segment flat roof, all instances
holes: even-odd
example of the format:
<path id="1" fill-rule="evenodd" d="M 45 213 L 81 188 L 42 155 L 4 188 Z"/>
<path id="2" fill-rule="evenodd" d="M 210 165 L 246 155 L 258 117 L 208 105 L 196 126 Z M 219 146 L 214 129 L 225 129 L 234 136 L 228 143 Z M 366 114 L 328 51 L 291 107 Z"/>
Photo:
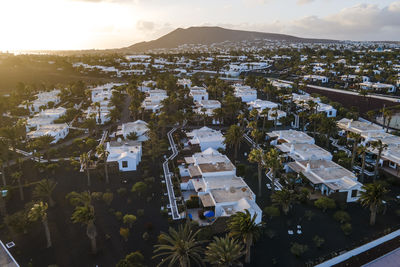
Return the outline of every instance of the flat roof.
<path id="1" fill-rule="evenodd" d="M 314 138 L 313 138 L 304 132 L 293 130 L 283 130 L 281 131 L 273 131 L 269 133 L 267 133 L 271 138 L 275 138 L 276 137 L 279 139 L 284 140 L 289 143 L 314 143 Z"/>
<path id="2" fill-rule="evenodd" d="M 394 250 L 362 266 L 365 267 L 383 267 L 381 266 L 390 267 L 398 267 L 400 262 L 400 248 L 398 248 Z"/>
<path id="3" fill-rule="evenodd" d="M 204 194 L 199 195 L 199 197 L 203 205 L 203 207 L 211 207 L 215 206 L 214 203 L 214 202 L 210 194 L 208 193 Z"/>
<path id="4" fill-rule="evenodd" d="M 4 242 L 0 241 L 0 266 L 5 267 L 19 267 L 19 265 L 16 261 L 3 243 Z"/>
<path id="5" fill-rule="evenodd" d="M 214 198 L 216 203 L 233 202 L 239 201 L 239 200 L 243 198 L 247 198 L 251 200 L 254 200 L 252 192 L 248 186 L 244 186 L 246 187 L 236 188 L 232 187 L 225 189 L 214 189 L 210 190 L 210 192 Z"/>
<path id="6" fill-rule="evenodd" d="M 337 122 L 338 127 L 344 130 L 350 131 L 356 133 L 361 134 L 369 132 L 384 132 L 384 130 L 381 126 L 367 122 L 357 121 L 350 120 L 346 118 L 344 118 Z"/>

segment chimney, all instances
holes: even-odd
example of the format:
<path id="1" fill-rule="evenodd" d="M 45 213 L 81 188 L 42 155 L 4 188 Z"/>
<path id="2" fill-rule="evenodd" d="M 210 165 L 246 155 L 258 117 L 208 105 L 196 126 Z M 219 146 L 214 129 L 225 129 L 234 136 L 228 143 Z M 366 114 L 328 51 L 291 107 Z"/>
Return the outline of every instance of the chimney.
<path id="1" fill-rule="evenodd" d="M 310 163 L 307 163 L 306 170 L 304 171 L 309 172 L 311 171 Z"/>

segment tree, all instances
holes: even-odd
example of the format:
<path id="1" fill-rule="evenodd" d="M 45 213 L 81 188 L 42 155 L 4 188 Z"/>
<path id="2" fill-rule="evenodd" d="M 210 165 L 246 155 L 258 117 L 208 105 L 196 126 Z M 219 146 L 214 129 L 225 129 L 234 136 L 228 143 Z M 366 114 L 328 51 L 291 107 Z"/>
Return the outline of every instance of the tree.
<path id="1" fill-rule="evenodd" d="M 360 182 L 363 183 L 364 181 L 364 176 L 366 160 L 367 147 L 363 145 L 360 145 L 358 148 L 357 153 L 362 156 L 362 160 L 361 173 Z"/>
<path id="2" fill-rule="evenodd" d="M 18 185 L 20 196 L 21 201 L 24 201 L 24 196 L 23 187 L 21 182 L 22 172 L 20 171 L 18 171 L 11 174 L 12 179 L 18 183 Z"/>
<path id="3" fill-rule="evenodd" d="M 132 229 L 132 225 L 136 222 L 137 218 L 135 215 L 129 214 L 125 214 L 127 215 L 124 215 L 123 219 L 123 223 L 128 225 L 130 229 L 131 227 Z"/>
<path id="4" fill-rule="evenodd" d="M 200 230 L 193 232 L 189 224 L 187 222 L 184 226 L 180 225 L 177 231 L 171 227 L 169 229 L 169 233 L 163 233 L 159 236 L 159 240 L 160 244 L 155 245 L 155 247 L 153 259 L 157 257 L 163 257 L 162 261 L 157 265 L 160 266 L 165 263 L 169 262 L 169 266 L 189 267 L 192 261 L 198 265 L 203 266 L 204 264 L 201 256 L 202 250 L 201 246 L 203 242 L 196 240 Z"/>
<path id="5" fill-rule="evenodd" d="M 321 120 L 319 125 L 318 127 L 318 131 L 325 135 L 326 141 L 326 147 L 329 149 L 330 136 L 336 135 L 337 133 L 337 126 L 336 121 L 332 118 L 325 118 Z"/>
<path id="6" fill-rule="evenodd" d="M 130 234 L 130 230 L 129 228 L 125 228 L 121 227 L 120 230 L 120 234 L 123 238 L 126 243 L 128 240 L 128 238 Z"/>
<path id="7" fill-rule="evenodd" d="M 296 200 L 296 196 L 294 193 L 294 191 L 283 188 L 282 190 L 274 192 L 271 196 L 272 202 L 276 205 L 280 206 L 285 215 L 289 212 L 290 208 L 292 205 Z"/>
<path id="8" fill-rule="evenodd" d="M 140 199 L 141 194 L 146 191 L 147 187 L 147 185 L 143 182 L 136 182 L 132 187 L 131 192 L 133 193 L 137 193 L 137 194 Z"/>
<path id="9" fill-rule="evenodd" d="M 90 169 L 89 171 L 90 166 L 92 163 L 92 161 L 89 156 L 88 153 L 84 153 L 80 155 L 80 160 L 81 168 L 84 170 L 86 170 L 87 176 L 87 182 L 89 187 L 91 186 L 91 182 Z"/>
<path id="10" fill-rule="evenodd" d="M 230 146 L 234 146 L 234 158 L 236 161 L 237 157 L 238 149 L 242 140 L 243 140 L 244 131 L 238 126 L 236 125 L 231 125 L 227 132 L 225 136 L 225 144 L 229 145 Z"/>
<path id="11" fill-rule="evenodd" d="M 256 221 L 257 214 L 255 214 L 252 217 L 250 213 L 246 208 L 245 212 L 238 212 L 232 215 L 228 223 L 229 236 L 234 238 L 238 240 L 243 240 L 245 247 L 245 261 L 248 265 L 250 263 L 251 247 L 256 240 L 260 237 L 261 229 L 261 224 L 257 224 Z"/>
<path id="12" fill-rule="evenodd" d="M 350 214 L 346 212 L 341 210 L 336 212 L 335 212 L 333 216 L 335 220 L 341 223 L 342 224 L 350 221 L 351 219 Z"/>
<path id="13" fill-rule="evenodd" d="M 385 198 L 388 191 L 382 184 L 377 183 L 373 183 L 371 184 L 367 184 L 362 187 L 363 191 L 361 191 L 360 199 L 359 200 L 362 206 L 367 207 L 369 207 L 370 211 L 370 225 L 374 225 L 376 220 L 376 215 L 378 208 L 382 205 L 383 201 Z"/>
<path id="14" fill-rule="evenodd" d="M 268 118 L 269 113 L 270 109 L 268 108 L 264 108 L 266 109 L 263 109 L 260 115 L 263 117 L 262 129 L 262 133 L 264 137 L 265 130 L 265 127 L 266 121 Z"/>
<path id="15" fill-rule="evenodd" d="M 94 223 L 95 219 L 95 211 L 94 207 L 92 203 L 92 197 L 89 191 L 79 193 L 75 192 L 69 193 L 66 197 L 75 208 L 71 217 L 72 223 L 80 223 L 86 226 L 86 233 L 91 242 L 91 249 L 93 254 L 97 254 L 97 246 L 96 242 L 97 232 L 96 227 Z"/>
<path id="16" fill-rule="evenodd" d="M 381 140 L 376 141 L 372 142 L 372 147 L 377 150 L 378 150 L 378 152 L 374 169 L 374 182 L 376 179 L 378 174 L 378 170 L 381 157 L 382 153 L 388 146 L 387 144 L 383 144 Z"/>
<path id="17" fill-rule="evenodd" d="M 357 150 L 359 142 L 361 138 L 361 135 L 359 134 L 354 133 L 350 132 L 349 134 L 349 138 L 353 139 L 353 145 L 351 161 L 351 170 L 353 169 L 355 158 L 357 154 Z"/>
<path id="18" fill-rule="evenodd" d="M 253 163 L 257 163 L 258 169 L 258 185 L 259 189 L 258 194 L 260 197 L 262 193 L 262 173 L 264 158 L 264 153 L 262 149 L 252 149 L 248 157 L 249 162 Z"/>
<path id="19" fill-rule="evenodd" d="M 102 144 L 96 147 L 96 153 L 101 161 L 103 161 L 104 165 L 104 169 L 106 181 L 107 184 L 109 184 L 109 178 L 108 171 L 107 160 L 109 153 L 110 152 L 106 150 L 104 145 Z"/>
<path id="20" fill-rule="evenodd" d="M 34 204 L 28 214 L 28 219 L 31 221 L 41 221 L 45 230 L 46 239 L 47 243 L 47 248 L 51 247 L 52 245 L 49 227 L 48 225 L 48 221 L 47 212 L 48 207 L 47 203 L 40 202 Z"/>
<path id="21" fill-rule="evenodd" d="M 50 207 L 54 207 L 55 203 L 55 202 L 52 197 L 52 194 L 57 184 L 57 183 L 51 180 L 47 179 L 44 179 L 37 183 L 33 191 L 33 197 L 36 198 L 40 199 L 42 200 L 47 199 L 50 205 Z"/>
<path id="22" fill-rule="evenodd" d="M 383 113 L 384 118 L 386 118 L 385 120 L 387 121 L 386 126 L 386 132 L 388 132 L 390 125 L 390 123 L 392 119 L 393 115 L 393 111 L 389 109 L 385 109 Z"/>
<path id="23" fill-rule="evenodd" d="M 44 153 L 45 153 L 47 161 L 50 162 L 49 151 L 51 145 L 54 141 L 55 139 L 53 136 L 49 135 L 44 135 L 35 139 L 36 147 L 45 151 Z"/>
<path id="24" fill-rule="evenodd" d="M 264 161 L 267 167 L 268 166 L 270 168 L 272 176 L 272 192 L 276 191 L 275 190 L 275 183 L 276 173 L 279 169 L 281 166 L 281 161 L 279 153 L 276 149 L 272 148 L 267 152 L 266 156 L 265 154 L 265 159 Z"/>
<path id="25" fill-rule="evenodd" d="M 144 257 L 140 251 L 135 251 L 125 256 L 125 258 L 121 260 L 117 263 L 116 267 L 144 267 Z"/>
<path id="26" fill-rule="evenodd" d="M 318 208 L 322 209 L 324 213 L 327 209 L 334 209 L 336 208 L 336 204 L 334 200 L 330 198 L 326 197 L 322 197 L 320 198 L 314 202 L 314 205 Z"/>
<path id="27" fill-rule="evenodd" d="M 109 206 L 111 203 L 113 199 L 113 195 L 114 197 L 113 193 L 109 192 L 105 192 L 107 193 L 102 194 L 102 198 L 105 203 Z"/>
<path id="28" fill-rule="evenodd" d="M 236 240 L 226 236 L 221 238 L 217 237 L 214 237 L 214 240 L 207 245 L 205 253 L 206 261 L 214 266 L 218 266 L 227 267 L 232 266 L 239 265 L 239 260 L 244 254 L 244 250 L 243 245 Z"/>
<path id="29" fill-rule="evenodd" d="M 303 254 L 308 250 L 308 246 L 307 245 L 303 245 L 298 243 L 293 243 L 290 249 L 291 253 L 297 257 L 299 257 Z"/>

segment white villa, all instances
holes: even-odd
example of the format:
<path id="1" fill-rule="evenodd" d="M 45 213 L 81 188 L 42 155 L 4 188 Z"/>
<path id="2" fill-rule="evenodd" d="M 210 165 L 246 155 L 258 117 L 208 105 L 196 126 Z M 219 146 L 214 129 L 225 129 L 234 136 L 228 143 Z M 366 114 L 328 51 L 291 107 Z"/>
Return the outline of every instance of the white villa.
<path id="1" fill-rule="evenodd" d="M 192 84 L 191 80 L 189 79 L 178 79 L 177 81 L 177 85 L 183 86 L 183 87 L 187 88 L 191 88 Z"/>
<path id="2" fill-rule="evenodd" d="M 190 89 L 189 97 L 190 96 L 192 97 L 194 102 L 198 102 L 202 100 L 208 100 L 208 93 L 206 89 L 202 87 L 199 87 L 195 86 Z"/>
<path id="3" fill-rule="evenodd" d="M 137 167 L 141 160 L 142 152 L 142 146 L 140 142 L 127 140 L 123 140 L 121 141 L 115 141 L 107 142 L 106 148 L 109 153 L 107 159 L 107 163 L 115 162 L 118 163 L 119 170 L 124 172 L 127 171 L 136 171 Z"/>
<path id="4" fill-rule="evenodd" d="M 336 193 L 338 199 L 347 202 L 354 202 L 358 200 L 360 195 L 361 189 L 363 185 L 357 181 L 357 177 L 353 173 L 330 160 L 319 159 L 321 160 L 310 160 L 290 162 L 287 166 L 288 166 L 290 170 L 303 175 L 314 189 L 321 191 L 321 195 L 329 196 Z"/>
<path id="5" fill-rule="evenodd" d="M 54 137 L 53 144 L 58 142 L 59 140 L 63 139 L 68 135 L 69 131 L 69 126 L 65 123 L 61 124 L 51 124 L 38 126 L 37 130 L 32 131 L 27 134 L 28 139 L 34 139 L 42 136 L 49 135 L 53 137 Z"/>
<path id="6" fill-rule="evenodd" d="M 292 84 L 285 82 L 283 82 L 275 80 L 273 81 L 272 81 L 271 85 L 279 89 L 285 88 L 289 89 L 293 87 Z"/>
<path id="7" fill-rule="evenodd" d="M 293 130 L 289 130 L 273 131 L 267 134 L 271 139 L 271 145 L 276 145 L 285 143 L 294 144 L 315 144 L 315 141 L 313 137 L 311 137 L 304 132 Z"/>
<path id="8" fill-rule="evenodd" d="M 304 79 L 302 80 L 315 82 L 320 81 L 322 83 L 327 83 L 328 81 L 328 77 L 319 75 L 306 75 L 302 78 Z"/>
<path id="9" fill-rule="evenodd" d="M 30 105 L 26 105 L 31 113 L 34 113 L 39 112 L 41 107 L 47 107 L 47 106 L 49 102 L 54 102 L 52 103 L 57 104 L 61 101 L 59 95 L 61 91 L 57 89 L 55 89 L 49 92 L 41 92 L 36 95 L 37 99 L 33 101 Z"/>
<path id="10" fill-rule="evenodd" d="M 162 107 L 162 103 L 161 103 L 164 99 L 168 98 L 167 93 L 165 90 L 158 89 L 154 89 L 147 92 L 147 96 L 144 100 L 142 104 L 142 107 L 146 110 L 150 110 L 154 113 L 159 111 Z"/>
<path id="11" fill-rule="evenodd" d="M 212 116 L 215 109 L 220 108 L 221 108 L 221 103 L 217 100 L 200 100 L 200 101 L 196 103 L 196 105 L 193 111 L 199 114 L 205 114 L 209 116 Z"/>
<path id="12" fill-rule="evenodd" d="M 364 89 L 365 90 L 385 90 L 390 93 L 392 93 L 396 91 L 396 86 L 391 84 L 378 83 L 368 82 L 364 82 L 359 84 L 360 88 Z"/>
<path id="13" fill-rule="evenodd" d="M 148 81 L 143 81 L 141 85 L 138 88 L 139 91 L 144 92 L 149 92 L 153 87 L 154 89 L 157 83 L 154 81 L 150 80 Z"/>
<path id="14" fill-rule="evenodd" d="M 27 133 L 30 129 L 34 128 L 38 128 L 41 126 L 50 124 L 57 119 L 66 114 L 66 109 L 62 107 L 58 107 L 58 108 L 44 110 L 37 114 L 32 118 L 28 118 L 26 122 L 26 127 Z"/>
<path id="15" fill-rule="evenodd" d="M 345 118 L 343 118 L 337 122 L 337 126 L 345 132 L 352 132 L 358 134 L 379 133 L 383 133 L 384 129 L 380 126 L 369 122 L 355 121 Z"/>
<path id="16" fill-rule="evenodd" d="M 249 103 L 247 102 L 255 101 L 257 98 L 257 91 L 249 86 L 248 86 L 236 84 L 234 86 L 234 93 L 235 97 L 240 98 L 241 98 L 242 102 Z"/>
<path id="17" fill-rule="evenodd" d="M 148 125 L 145 121 L 139 120 L 138 120 L 134 122 L 123 123 L 119 131 L 117 132 L 117 136 L 123 136 L 124 139 L 128 139 L 127 138 L 131 133 L 135 133 L 136 134 L 138 138 L 136 141 L 141 142 L 147 141 L 148 140 L 147 133 L 149 130 Z"/>
<path id="18" fill-rule="evenodd" d="M 208 149 L 208 148 L 212 148 L 216 150 L 220 148 L 225 149 L 225 138 L 221 132 L 207 127 L 202 127 L 202 128 L 191 131 L 186 134 L 189 139 L 189 144 L 194 145 L 199 145 L 202 152 L 203 151 L 204 151 Z"/>

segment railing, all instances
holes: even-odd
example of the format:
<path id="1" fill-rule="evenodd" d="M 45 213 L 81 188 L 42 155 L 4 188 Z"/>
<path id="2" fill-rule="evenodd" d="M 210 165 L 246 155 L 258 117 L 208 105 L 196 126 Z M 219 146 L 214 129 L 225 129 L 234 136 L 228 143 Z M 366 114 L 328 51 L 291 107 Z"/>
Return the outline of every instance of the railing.
<path id="1" fill-rule="evenodd" d="M 169 170 L 168 164 L 170 160 L 172 160 L 178 155 L 178 151 L 172 135 L 178 129 L 175 127 L 167 133 L 167 136 L 173 153 L 164 161 L 163 166 L 164 176 L 166 184 L 171 211 L 171 213 L 173 220 L 177 220 L 181 219 L 181 217 L 178 210 L 175 194 L 172 181 L 172 175 L 173 175 Z"/>

